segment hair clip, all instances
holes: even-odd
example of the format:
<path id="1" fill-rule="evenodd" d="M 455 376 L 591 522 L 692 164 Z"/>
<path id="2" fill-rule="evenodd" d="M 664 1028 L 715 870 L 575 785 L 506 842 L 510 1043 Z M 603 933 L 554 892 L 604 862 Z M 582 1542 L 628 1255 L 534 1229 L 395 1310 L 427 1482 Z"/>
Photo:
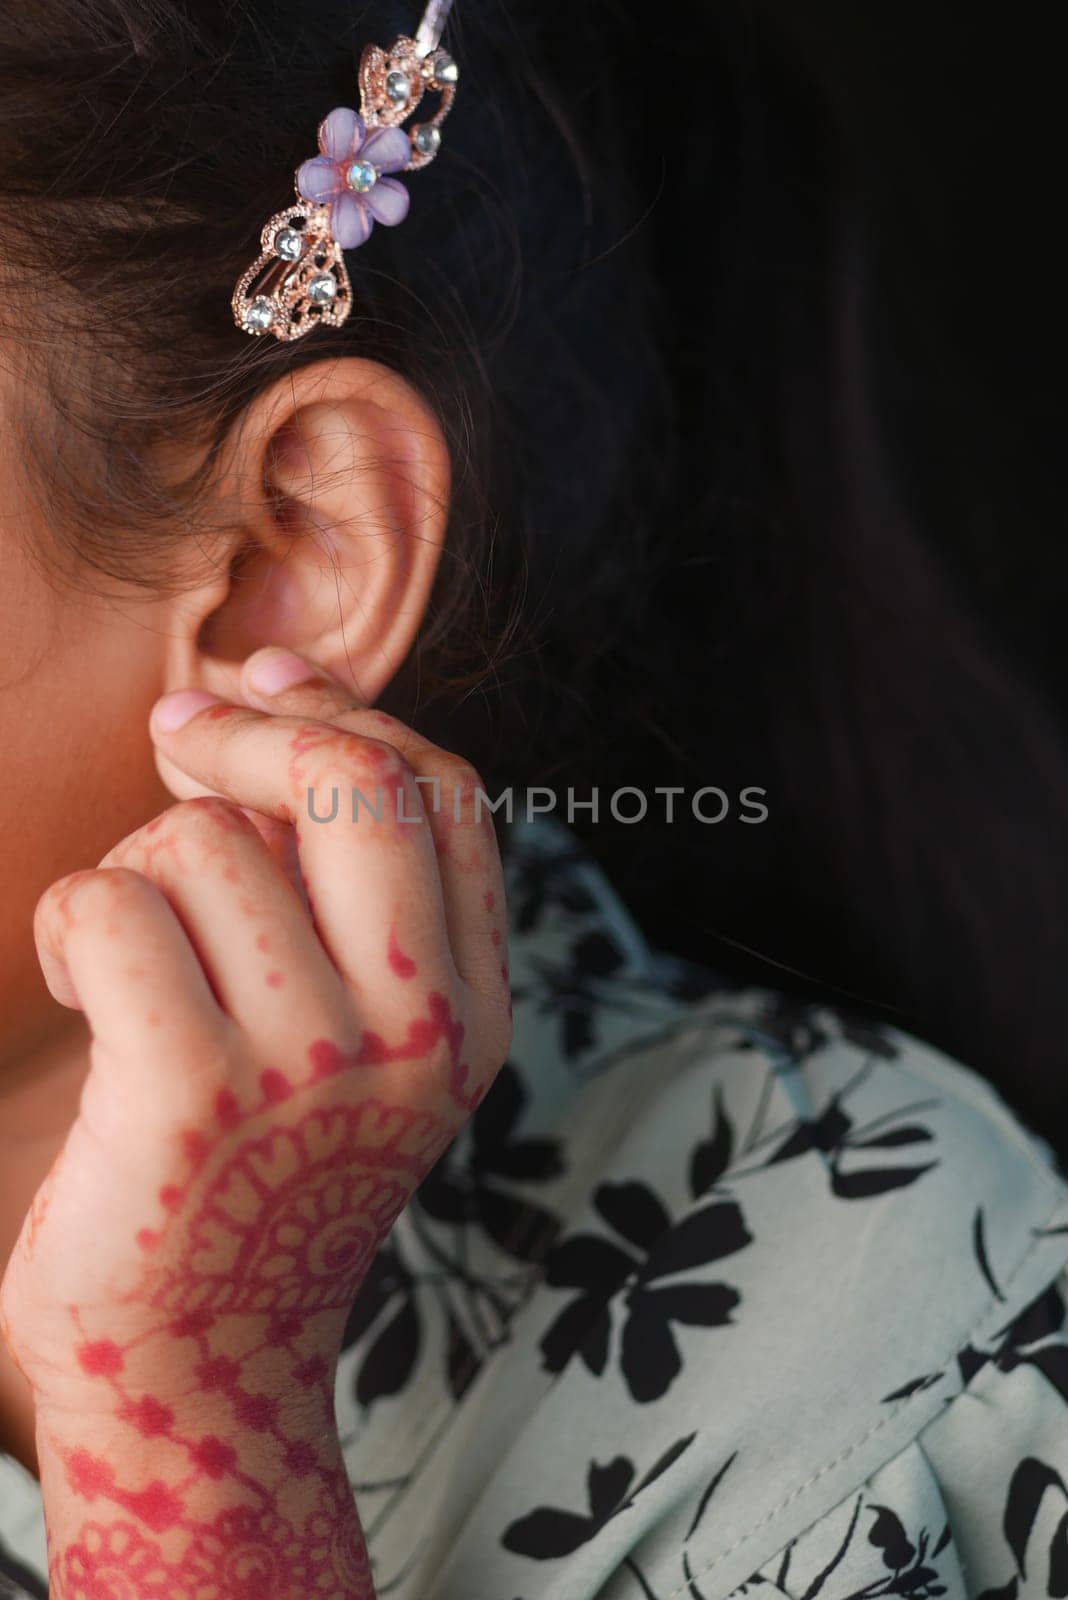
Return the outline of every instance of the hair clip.
<path id="1" fill-rule="evenodd" d="M 338 106 L 325 117 L 318 129 L 319 154 L 303 163 L 295 172 L 296 203 L 271 217 L 261 232 L 262 252 L 237 282 L 231 303 L 236 325 L 249 334 L 293 341 L 320 325 L 341 327 L 352 309 L 352 289 L 342 252 L 366 243 L 376 223 L 389 227 L 404 221 L 409 205 L 408 191 L 394 174 L 419 170 L 433 160 L 441 145 L 440 126 L 451 108 L 459 73 L 455 61 L 437 45 L 453 0 L 430 0 L 414 38 L 400 36 L 388 50 L 367 44 L 359 63 L 360 110 Z M 414 113 L 428 90 L 440 96 L 434 114 L 405 130 L 401 125 Z"/>

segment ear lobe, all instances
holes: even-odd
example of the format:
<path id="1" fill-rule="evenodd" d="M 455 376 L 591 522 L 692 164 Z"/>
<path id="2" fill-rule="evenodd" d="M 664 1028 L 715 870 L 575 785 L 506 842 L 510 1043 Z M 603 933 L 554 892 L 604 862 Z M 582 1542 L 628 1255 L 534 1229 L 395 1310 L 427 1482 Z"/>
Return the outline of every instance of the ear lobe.
<path id="1" fill-rule="evenodd" d="M 441 552 L 448 512 L 449 462 L 441 425 L 405 380 L 374 363 L 355 360 L 330 363 L 325 373 L 305 368 L 258 403 L 262 416 L 248 415 L 240 431 L 234 467 L 241 490 L 242 544 L 234 551 L 226 593 L 203 620 L 197 638 L 198 680 L 216 692 L 230 692 L 245 658 L 265 643 L 295 648 L 370 703 L 379 696 L 411 649 L 428 601 Z"/>

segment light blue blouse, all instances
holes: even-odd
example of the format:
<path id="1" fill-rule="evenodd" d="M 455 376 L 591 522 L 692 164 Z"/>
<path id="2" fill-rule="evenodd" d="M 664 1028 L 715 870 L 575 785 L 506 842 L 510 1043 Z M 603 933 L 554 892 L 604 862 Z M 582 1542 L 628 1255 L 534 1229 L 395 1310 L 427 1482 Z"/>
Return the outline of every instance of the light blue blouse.
<path id="1" fill-rule="evenodd" d="M 335 1409 L 382 1600 L 713 1600 L 751 1592 L 803 1600 L 985 1596 L 985 1600 L 1068 1595 L 1068 1191 L 1045 1145 L 1021 1127 L 989 1085 L 930 1046 L 853 1014 L 726 982 L 649 949 L 608 883 L 556 820 L 515 823 L 507 862 L 515 1020 L 512 1056 L 477 1112 L 399 1217 L 352 1309 L 338 1375 Z M 0 1455 L 0 1593 L 44 1595 L 44 1540 L 38 1484 L 19 1464 Z"/>

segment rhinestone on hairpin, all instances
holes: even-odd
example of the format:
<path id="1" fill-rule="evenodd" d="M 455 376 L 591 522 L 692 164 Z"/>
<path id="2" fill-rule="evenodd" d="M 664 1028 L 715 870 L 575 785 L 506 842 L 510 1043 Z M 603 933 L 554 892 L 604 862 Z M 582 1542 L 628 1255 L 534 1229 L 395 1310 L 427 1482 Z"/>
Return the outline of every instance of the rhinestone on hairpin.
<path id="1" fill-rule="evenodd" d="M 352 290 L 342 251 L 364 245 L 376 224 L 392 227 L 404 220 L 409 208 L 408 190 L 395 174 L 419 170 L 433 160 L 441 146 L 441 125 L 451 108 L 459 75 L 456 63 L 438 44 L 453 0 L 431 0 L 414 38 L 400 36 L 387 51 L 370 44 L 363 49 L 359 66 L 360 110 L 338 106 L 325 117 L 318 129 L 319 154 L 304 162 L 295 173 L 296 203 L 271 217 L 261 232 L 262 252 L 237 282 L 232 301 L 235 324 L 249 334 L 293 341 L 320 325 L 340 327 L 351 312 Z M 428 91 L 439 96 L 434 112 L 406 129 L 402 125 L 414 114 Z"/>

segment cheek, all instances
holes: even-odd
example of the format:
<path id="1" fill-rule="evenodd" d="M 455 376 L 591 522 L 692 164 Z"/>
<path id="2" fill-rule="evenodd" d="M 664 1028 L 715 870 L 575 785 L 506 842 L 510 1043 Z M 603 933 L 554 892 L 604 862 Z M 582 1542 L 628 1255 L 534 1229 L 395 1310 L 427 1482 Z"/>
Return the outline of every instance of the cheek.
<path id="1" fill-rule="evenodd" d="M 51 584 L 10 549 L 11 537 L 0 530 L 0 559 L 4 564 L 4 581 L 0 586 L 0 882 L 3 886 L 3 915 L 0 919 L 0 1058 L 40 1026 L 39 1017 L 57 1009 L 43 988 L 32 940 L 32 913 L 38 897 L 55 878 L 78 868 L 94 866 L 117 841 L 164 807 L 170 799 L 157 776 L 146 721 L 160 681 L 165 633 L 133 620 L 121 604 L 104 610 Z"/>

